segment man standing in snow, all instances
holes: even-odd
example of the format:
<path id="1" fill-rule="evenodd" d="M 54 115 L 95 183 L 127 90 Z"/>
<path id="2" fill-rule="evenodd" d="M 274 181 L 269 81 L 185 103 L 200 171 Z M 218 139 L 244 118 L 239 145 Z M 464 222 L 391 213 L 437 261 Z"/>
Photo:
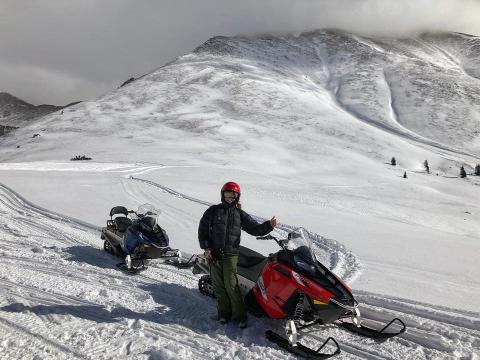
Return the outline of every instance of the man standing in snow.
<path id="1" fill-rule="evenodd" d="M 241 229 L 254 236 L 264 236 L 273 230 L 277 223 L 274 215 L 271 220 L 260 224 L 251 218 L 246 212 L 242 210 L 239 202 L 240 194 L 240 186 L 234 182 L 228 182 L 221 188 L 221 203 L 210 207 L 206 210 L 200 221 L 198 232 L 200 247 L 204 249 L 204 253 L 210 264 L 210 273 L 217 302 L 218 320 L 223 324 L 230 320 L 236 321 L 242 329 L 246 326 L 246 311 L 239 288 L 236 274 L 241 233 Z"/>

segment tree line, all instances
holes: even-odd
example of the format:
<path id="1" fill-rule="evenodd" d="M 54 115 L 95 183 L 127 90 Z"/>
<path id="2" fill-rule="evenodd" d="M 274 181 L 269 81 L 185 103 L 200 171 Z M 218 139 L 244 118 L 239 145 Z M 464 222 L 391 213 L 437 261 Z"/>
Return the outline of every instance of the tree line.
<path id="1" fill-rule="evenodd" d="M 467 174 L 463 165 L 462 165 L 459 170 L 459 174 L 460 178 L 466 178 Z M 427 174 L 430 174 L 430 168 L 429 164 L 427 160 L 425 160 L 423 164 L 423 166 Z M 474 173 L 470 175 L 479 176 L 480 176 L 480 164 L 477 164 L 474 169 Z M 391 157 L 390 165 L 395 166 L 397 165 L 397 161 L 395 157 Z M 405 170 L 403 177 L 407 179 L 407 175 Z"/>

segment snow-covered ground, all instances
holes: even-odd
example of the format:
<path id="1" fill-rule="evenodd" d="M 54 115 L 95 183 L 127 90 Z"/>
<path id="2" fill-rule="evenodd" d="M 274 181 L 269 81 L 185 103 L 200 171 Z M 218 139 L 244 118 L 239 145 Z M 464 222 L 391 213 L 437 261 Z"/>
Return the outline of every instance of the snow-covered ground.
<path id="1" fill-rule="evenodd" d="M 478 115 L 480 111 L 480 89 L 472 53 L 479 39 L 456 34 L 430 35 L 404 40 L 378 40 L 331 32 L 318 32 L 296 36 L 249 38 L 215 38 L 191 53 L 111 94 L 43 118 L 0 140 L 0 252 L 3 260 L 0 269 L 0 358 L 112 358 L 153 359 L 230 358 L 235 359 L 294 358 L 263 338 L 266 329 L 281 329 L 282 322 L 254 318 L 243 332 L 233 326 L 220 326 L 209 318 L 215 313 L 214 302 L 196 291 L 198 277 L 187 271 L 156 263 L 137 277 L 123 275 L 115 267 L 117 260 L 104 252 L 97 228 L 104 225 L 109 209 L 117 204 L 133 208 L 148 201 L 162 210 L 161 223 L 170 235 L 171 245 L 192 254 L 199 252 L 196 236 L 198 221 L 209 203 L 218 202 L 220 185 L 233 179 L 242 185 L 242 204 L 247 212 L 264 219 L 276 214 L 282 228 L 304 226 L 315 238 L 319 258 L 353 287 L 368 322 L 400 317 L 408 324 L 407 333 L 381 343 L 355 336 L 330 324 L 307 334 L 303 341 L 315 348 L 329 335 L 340 341 L 343 358 L 408 359 L 480 358 L 480 314 L 477 306 L 480 295 L 480 212 L 479 177 L 457 178 L 461 163 L 470 171 L 479 160 Z M 265 254 L 276 251 L 275 245 L 244 235 L 242 243 Z M 67 161 L 78 153 L 93 157 L 89 162 Z M 427 158 L 432 173 L 427 174 L 421 165 Z M 393 155 L 398 161 L 396 168 L 387 164 Z"/>

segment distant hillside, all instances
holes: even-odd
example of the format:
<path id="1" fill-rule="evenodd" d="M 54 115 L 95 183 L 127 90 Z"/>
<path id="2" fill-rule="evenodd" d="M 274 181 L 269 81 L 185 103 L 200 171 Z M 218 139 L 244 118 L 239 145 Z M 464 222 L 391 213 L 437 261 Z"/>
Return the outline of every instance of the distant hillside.
<path id="1" fill-rule="evenodd" d="M 63 115 L 58 112 L 45 117 L 16 132 L 16 138 L 3 137 L 0 158 L 9 160 L 46 159 L 56 156 L 60 138 L 64 159 L 91 148 L 89 155 L 148 161 L 183 161 L 195 153 L 195 161 L 210 163 L 208 152 L 212 150 L 225 155 L 225 161 L 247 168 L 269 166 L 269 162 L 261 157 L 266 153 L 275 154 L 276 165 L 285 164 L 288 171 L 306 171 L 315 162 L 327 169 L 352 168 L 357 162 L 370 161 L 381 164 L 393 156 L 400 158 L 402 165 L 416 170 L 427 158 L 432 166 L 446 172 L 455 168 L 457 163 L 468 163 L 471 168 L 480 160 L 480 38 L 457 33 L 429 33 L 407 38 L 374 38 L 333 30 L 320 30 L 301 34 L 222 37 L 214 37 L 193 51 L 142 77 L 101 97 L 69 107 Z M 31 142 L 31 151 L 22 152 L 16 148 L 40 131 L 43 137 Z M 18 102 L 19 109 L 28 106 Z"/>
<path id="2" fill-rule="evenodd" d="M 396 39 L 388 38 L 371 38 L 334 30 L 328 30 L 283 37 L 270 36 L 254 37 L 214 37 L 193 52 L 204 59 L 212 55 L 228 59 L 237 59 L 239 64 L 254 64 L 256 72 L 265 71 L 285 81 L 301 83 L 302 88 L 317 92 L 319 88 L 327 90 L 332 96 L 338 106 L 360 120 L 386 131 L 430 145 L 443 145 L 459 148 L 465 147 L 479 149 L 476 139 L 480 134 L 480 38 L 460 33 L 424 33 L 417 37 Z M 231 73 L 240 76 L 239 71 L 243 71 L 247 81 L 254 69 L 241 69 L 230 68 Z"/>
<path id="3" fill-rule="evenodd" d="M 33 119 L 46 115 L 59 110 L 64 106 L 44 105 L 34 106 L 6 92 L 0 92 L 0 125 L 11 127 L 19 127 L 23 126 Z"/>

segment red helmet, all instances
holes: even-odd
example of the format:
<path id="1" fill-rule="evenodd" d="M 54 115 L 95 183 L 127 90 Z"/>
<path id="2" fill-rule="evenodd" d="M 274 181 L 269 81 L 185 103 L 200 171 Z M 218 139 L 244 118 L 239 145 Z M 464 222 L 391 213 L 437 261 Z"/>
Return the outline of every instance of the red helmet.
<path id="1" fill-rule="evenodd" d="M 235 182 L 228 182 L 224 184 L 221 190 L 222 193 L 226 191 L 232 191 L 237 193 L 240 195 L 241 193 L 239 184 Z"/>

